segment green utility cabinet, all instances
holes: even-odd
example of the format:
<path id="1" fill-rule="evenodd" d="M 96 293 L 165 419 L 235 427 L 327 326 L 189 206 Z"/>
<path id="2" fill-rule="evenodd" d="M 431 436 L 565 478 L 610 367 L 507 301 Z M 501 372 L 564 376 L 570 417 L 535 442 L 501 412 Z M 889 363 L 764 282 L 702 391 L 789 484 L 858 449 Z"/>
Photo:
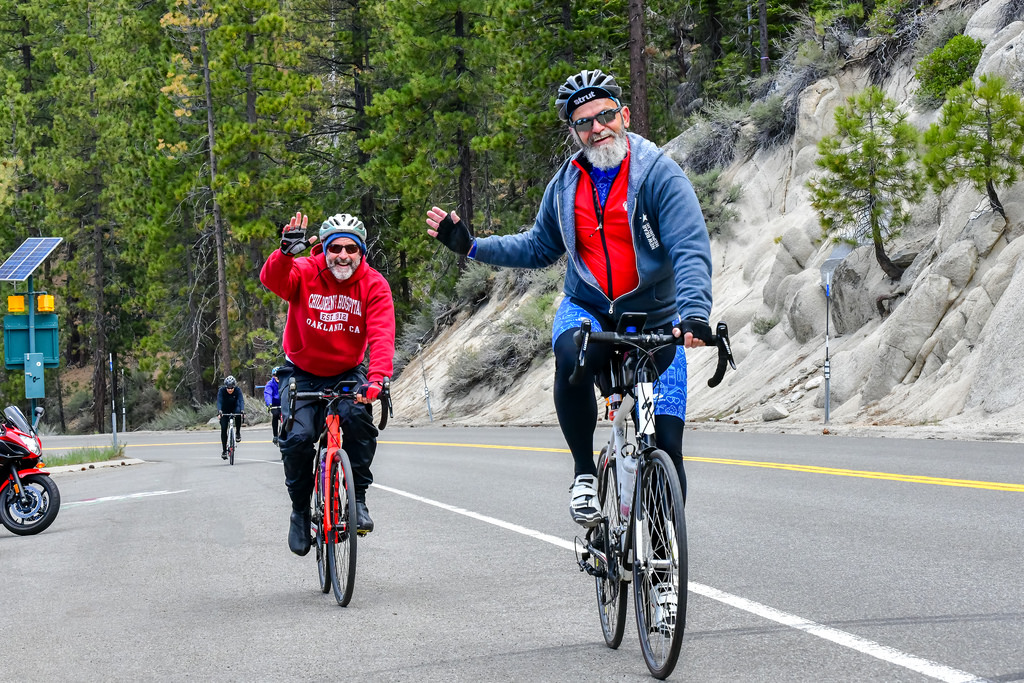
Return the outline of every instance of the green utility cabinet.
<path id="1" fill-rule="evenodd" d="M 3 318 L 4 359 L 6 369 L 24 368 L 25 356 L 30 351 L 29 338 L 28 315 L 8 315 Z M 35 352 L 42 355 L 44 367 L 59 367 L 59 351 L 58 318 L 57 314 L 48 314 L 36 314 L 34 318 Z"/>

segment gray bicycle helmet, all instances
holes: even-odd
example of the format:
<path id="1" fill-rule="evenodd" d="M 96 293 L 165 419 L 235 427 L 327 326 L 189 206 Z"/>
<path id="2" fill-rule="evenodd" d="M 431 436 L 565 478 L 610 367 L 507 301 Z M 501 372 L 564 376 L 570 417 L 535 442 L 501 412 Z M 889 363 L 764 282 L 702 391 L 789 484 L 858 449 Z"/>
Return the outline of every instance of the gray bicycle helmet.
<path id="1" fill-rule="evenodd" d="M 272 377 L 276 377 L 279 373 L 281 369 L 281 367 L 280 366 L 276 366 L 272 368 Z"/>
<path id="2" fill-rule="evenodd" d="M 563 121 L 569 121 L 572 111 L 589 100 L 597 98 L 610 98 L 620 104 L 621 89 L 617 84 L 614 77 L 598 70 L 584 70 L 570 77 L 559 87 L 555 102 L 559 118 Z"/>
<path id="3" fill-rule="evenodd" d="M 237 382 L 234 376 L 230 375 L 225 378 L 224 382 L 224 386 L 228 388 L 232 388 L 236 386 Z"/>

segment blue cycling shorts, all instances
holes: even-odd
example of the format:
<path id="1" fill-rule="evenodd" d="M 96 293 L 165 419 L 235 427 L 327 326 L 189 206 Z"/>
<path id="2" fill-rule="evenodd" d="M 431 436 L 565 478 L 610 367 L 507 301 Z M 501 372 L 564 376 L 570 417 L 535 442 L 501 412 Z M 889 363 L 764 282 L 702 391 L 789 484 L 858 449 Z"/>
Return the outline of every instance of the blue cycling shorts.
<path id="1" fill-rule="evenodd" d="M 677 347 L 675 357 L 670 365 L 660 376 L 655 386 L 656 399 L 655 414 L 674 416 L 685 421 L 687 389 L 687 375 L 685 351 L 683 347 Z M 583 319 L 591 320 L 592 331 L 603 331 L 602 325 L 593 315 L 572 301 L 569 297 L 564 297 L 556 312 L 552 330 L 552 347 L 560 335 L 566 331 L 579 328 Z"/>

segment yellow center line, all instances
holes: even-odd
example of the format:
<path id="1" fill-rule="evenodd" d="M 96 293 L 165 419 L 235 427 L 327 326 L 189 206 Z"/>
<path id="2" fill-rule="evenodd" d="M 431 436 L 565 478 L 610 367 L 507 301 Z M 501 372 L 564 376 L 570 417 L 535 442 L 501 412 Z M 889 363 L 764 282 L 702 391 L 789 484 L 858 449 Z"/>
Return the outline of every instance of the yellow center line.
<path id="1" fill-rule="evenodd" d="M 770 462 L 688 456 L 684 456 L 685 461 L 776 469 L 808 473 L 906 482 L 910 483 L 983 489 L 1013 492 L 1024 492 L 1024 484 L 992 482 L 889 473 Z M 382 444 L 469 448 L 568 453 L 568 449 L 483 444 L 401 441 L 381 441 Z"/>

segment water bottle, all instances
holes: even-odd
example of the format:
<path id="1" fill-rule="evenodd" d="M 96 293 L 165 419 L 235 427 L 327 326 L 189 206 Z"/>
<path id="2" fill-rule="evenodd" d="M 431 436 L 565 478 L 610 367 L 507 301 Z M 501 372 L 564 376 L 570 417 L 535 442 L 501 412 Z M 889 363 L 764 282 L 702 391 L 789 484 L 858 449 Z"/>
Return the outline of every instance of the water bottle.
<path id="1" fill-rule="evenodd" d="M 635 453 L 635 447 L 631 444 L 626 444 L 616 461 L 619 494 L 620 512 L 622 519 L 627 520 L 629 517 L 633 500 L 633 492 L 638 463 Z"/>

